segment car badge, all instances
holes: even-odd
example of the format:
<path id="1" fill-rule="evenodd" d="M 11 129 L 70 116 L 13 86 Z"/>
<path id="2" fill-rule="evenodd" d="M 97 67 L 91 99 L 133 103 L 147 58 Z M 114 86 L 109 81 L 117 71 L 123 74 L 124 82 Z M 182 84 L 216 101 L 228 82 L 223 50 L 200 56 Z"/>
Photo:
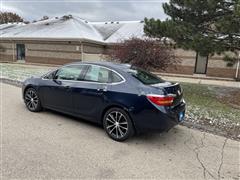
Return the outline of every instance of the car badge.
<path id="1" fill-rule="evenodd" d="M 181 94 L 180 90 L 178 90 L 177 93 L 179 96 Z"/>

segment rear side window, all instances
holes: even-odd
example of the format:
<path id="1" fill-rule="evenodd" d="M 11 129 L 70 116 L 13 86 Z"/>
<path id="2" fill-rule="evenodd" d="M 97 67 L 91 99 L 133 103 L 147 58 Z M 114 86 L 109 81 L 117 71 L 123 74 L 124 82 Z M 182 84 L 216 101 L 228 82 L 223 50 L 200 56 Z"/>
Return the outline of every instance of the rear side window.
<path id="1" fill-rule="evenodd" d="M 142 69 L 135 67 L 133 67 L 128 70 L 128 73 L 132 74 L 133 78 L 134 77 L 143 83 L 143 84 L 148 85 L 161 83 L 165 82 L 164 80 L 153 74 Z"/>
<path id="2" fill-rule="evenodd" d="M 89 81 L 101 83 L 114 83 L 121 82 L 122 80 L 122 78 L 114 72 L 106 68 L 100 66 L 96 66 L 92 65 L 94 66 L 89 66 L 89 67 L 84 78 L 85 81 Z"/>
<path id="3" fill-rule="evenodd" d="M 98 82 L 102 83 L 106 83 L 110 82 L 110 73 L 112 72 L 107 69 L 103 68 L 99 66 L 89 66 L 89 67 L 86 73 L 84 80 L 87 81 Z"/>
<path id="4" fill-rule="evenodd" d="M 81 74 L 84 68 L 85 67 L 80 65 L 76 66 L 78 65 L 74 65 L 72 66 L 67 66 L 62 68 L 58 70 L 55 76 L 55 79 L 64 80 L 81 80 L 80 77 Z"/>

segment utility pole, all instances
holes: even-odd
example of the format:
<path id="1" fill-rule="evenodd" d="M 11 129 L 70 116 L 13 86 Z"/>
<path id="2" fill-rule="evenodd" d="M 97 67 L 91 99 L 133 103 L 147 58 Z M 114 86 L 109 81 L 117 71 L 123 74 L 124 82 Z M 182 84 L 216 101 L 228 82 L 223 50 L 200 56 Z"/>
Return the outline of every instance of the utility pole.
<path id="1" fill-rule="evenodd" d="M 82 40 L 78 41 L 80 42 L 80 46 L 81 56 L 81 61 L 84 61 L 84 54 L 83 50 L 84 52 L 83 47 L 83 41 Z"/>
<path id="2" fill-rule="evenodd" d="M 240 51 L 238 51 L 237 59 L 237 63 L 236 72 L 235 78 L 238 79 L 239 70 L 240 66 Z M 239 78 L 240 78 L 240 77 L 239 76 Z"/>
<path id="3" fill-rule="evenodd" d="M 81 40 L 81 60 L 84 61 L 84 53 L 83 50 L 84 52 L 83 47 L 83 42 Z"/>

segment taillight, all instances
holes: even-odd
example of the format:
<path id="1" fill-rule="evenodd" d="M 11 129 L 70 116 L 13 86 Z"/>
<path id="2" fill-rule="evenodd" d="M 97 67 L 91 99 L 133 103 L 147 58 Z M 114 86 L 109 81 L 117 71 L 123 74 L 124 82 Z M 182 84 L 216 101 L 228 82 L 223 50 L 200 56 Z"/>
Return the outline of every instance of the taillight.
<path id="1" fill-rule="evenodd" d="M 150 101 L 156 105 L 161 106 L 171 106 L 173 104 L 174 98 L 173 96 L 163 95 L 158 95 L 151 94 L 147 95 L 147 97 Z"/>

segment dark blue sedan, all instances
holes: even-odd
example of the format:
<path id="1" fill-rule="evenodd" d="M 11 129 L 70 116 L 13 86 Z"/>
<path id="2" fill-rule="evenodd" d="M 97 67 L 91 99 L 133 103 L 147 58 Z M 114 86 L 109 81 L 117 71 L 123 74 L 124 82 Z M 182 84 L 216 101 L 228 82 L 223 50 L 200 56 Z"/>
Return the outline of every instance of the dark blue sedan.
<path id="1" fill-rule="evenodd" d="M 136 133 L 157 131 L 158 132 L 167 131 L 180 122 L 184 120 L 185 108 L 185 103 L 183 97 L 183 91 L 181 87 L 178 83 L 167 82 L 156 76 L 142 69 L 126 64 L 119 64 L 107 62 L 86 63 L 78 62 L 63 66 L 40 77 L 33 77 L 26 80 L 23 84 L 23 96 L 26 106 L 30 111 L 35 112 L 41 111 L 43 108 L 50 109 L 78 117 L 101 124 L 104 128 L 107 134 L 113 139 L 117 141 L 124 141 Z"/>

